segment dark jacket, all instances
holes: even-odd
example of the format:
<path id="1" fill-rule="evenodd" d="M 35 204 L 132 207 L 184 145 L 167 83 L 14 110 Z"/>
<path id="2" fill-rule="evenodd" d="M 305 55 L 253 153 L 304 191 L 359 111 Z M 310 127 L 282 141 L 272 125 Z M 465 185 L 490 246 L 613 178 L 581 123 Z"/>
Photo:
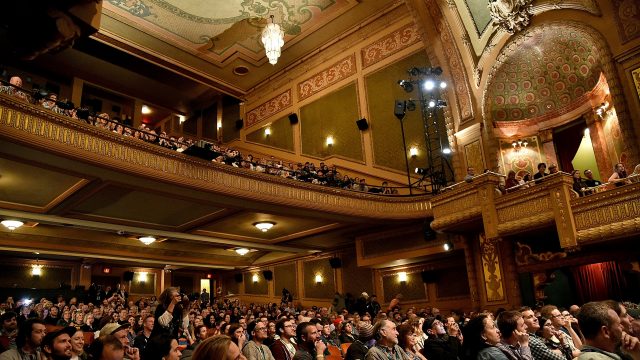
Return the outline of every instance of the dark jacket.
<path id="1" fill-rule="evenodd" d="M 422 350 L 423 355 L 430 360 L 457 360 L 460 349 L 460 343 L 457 338 L 447 336 L 440 338 L 431 335 L 424 343 L 424 347 Z"/>

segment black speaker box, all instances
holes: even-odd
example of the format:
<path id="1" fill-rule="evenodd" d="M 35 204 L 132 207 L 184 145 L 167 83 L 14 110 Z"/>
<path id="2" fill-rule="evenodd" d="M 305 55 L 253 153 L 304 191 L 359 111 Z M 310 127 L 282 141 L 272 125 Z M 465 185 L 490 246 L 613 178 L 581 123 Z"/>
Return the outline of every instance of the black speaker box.
<path id="1" fill-rule="evenodd" d="M 241 129 L 243 128 L 244 124 L 242 119 L 238 119 L 240 120 L 236 120 L 235 125 L 236 129 L 240 130 Z"/>
<path id="2" fill-rule="evenodd" d="M 406 102 L 401 100 L 395 100 L 394 109 L 394 114 L 398 119 L 402 119 L 404 117 L 406 110 Z"/>
<path id="3" fill-rule="evenodd" d="M 425 241 L 429 241 L 436 240 L 437 236 L 437 233 L 431 227 L 431 222 L 434 220 L 430 219 L 429 219 L 424 223 L 423 228 L 423 233 L 424 239 Z"/>
<path id="4" fill-rule="evenodd" d="M 270 270 L 264 270 L 263 273 L 264 278 L 268 281 L 271 281 L 273 278 L 273 272 Z"/>
<path id="5" fill-rule="evenodd" d="M 234 278 L 237 283 L 242 283 L 243 279 L 243 275 L 240 273 L 236 273 L 238 274 L 234 274 Z"/>
<path id="6" fill-rule="evenodd" d="M 425 283 L 436 283 L 438 280 L 438 275 L 436 272 L 432 271 L 422 271 L 421 274 L 422 281 Z"/>
<path id="7" fill-rule="evenodd" d="M 288 117 L 291 124 L 297 124 L 299 120 L 298 117 L 299 116 L 295 113 L 293 113 L 288 116 Z"/>
<path id="8" fill-rule="evenodd" d="M 337 268 L 341 268 L 342 264 L 341 259 L 336 257 L 329 259 L 330 266 L 335 269 Z"/>
<path id="9" fill-rule="evenodd" d="M 123 280 L 126 281 L 132 281 L 134 276 L 134 272 L 130 271 L 127 271 L 123 273 Z"/>
<path id="10" fill-rule="evenodd" d="M 365 117 L 361 119 L 356 121 L 356 125 L 357 125 L 359 130 L 363 131 L 368 129 L 369 127 L 369 125 Z"/>

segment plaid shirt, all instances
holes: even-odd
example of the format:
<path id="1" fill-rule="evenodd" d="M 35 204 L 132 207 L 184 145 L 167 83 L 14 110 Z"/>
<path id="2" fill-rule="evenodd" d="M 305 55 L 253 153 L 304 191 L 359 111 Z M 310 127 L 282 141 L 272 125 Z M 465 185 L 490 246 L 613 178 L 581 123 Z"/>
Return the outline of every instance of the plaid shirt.
<path id="1" fill-rule="evenodd" d="M 502 342 L 497 344 L 497 347 L 511 360 L 533 360 L 532 354 L 529 346 L 520 346 L 520 344 L 512 345 Z"/>
<path id="2" fill-rule="evenodd" d="M 542 338 L 530 332 L 529 345 L 532 355 L 535 360 L 567 360 L 565 356 L 552 351 L 546 345 Z"/>

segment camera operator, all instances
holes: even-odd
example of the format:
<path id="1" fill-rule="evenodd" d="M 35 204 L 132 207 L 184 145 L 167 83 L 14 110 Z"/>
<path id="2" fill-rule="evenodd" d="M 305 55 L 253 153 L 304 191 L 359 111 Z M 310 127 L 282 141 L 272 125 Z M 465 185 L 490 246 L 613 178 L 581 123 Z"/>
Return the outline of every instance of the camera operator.
<path id="1" fill-rule="evenodd" d="M 177 287 L 170 287 L 165 289 L 158 299 L 160 303 L 157 307 L 154 316 L 157 321 L 152 333 L 152 336 L 163 334 L 167 334 L 173 338 L 178 339 L 180 328 L 186 328 L 185 322 L 188 324 L 188 311 L 183 311 L 188 305 L 188 298 L 181 295 Z"/>

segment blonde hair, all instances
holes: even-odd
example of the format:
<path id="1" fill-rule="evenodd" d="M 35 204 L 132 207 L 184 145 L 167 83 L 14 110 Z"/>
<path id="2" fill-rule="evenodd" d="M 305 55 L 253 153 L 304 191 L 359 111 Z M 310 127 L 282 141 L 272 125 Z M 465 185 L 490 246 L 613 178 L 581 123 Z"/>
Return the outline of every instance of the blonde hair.
<path id="1" fill-rule="evenodd" d="M 231 342 L 231 337 L 224 335 L 216 335 L 205 340 L 201 343 L 197 347 L 192 356 L 192 360 L 209 360 L 213 359 L 226 360 L 234 360 L 232 359 L 227 359 L 227 355 Z"/>

